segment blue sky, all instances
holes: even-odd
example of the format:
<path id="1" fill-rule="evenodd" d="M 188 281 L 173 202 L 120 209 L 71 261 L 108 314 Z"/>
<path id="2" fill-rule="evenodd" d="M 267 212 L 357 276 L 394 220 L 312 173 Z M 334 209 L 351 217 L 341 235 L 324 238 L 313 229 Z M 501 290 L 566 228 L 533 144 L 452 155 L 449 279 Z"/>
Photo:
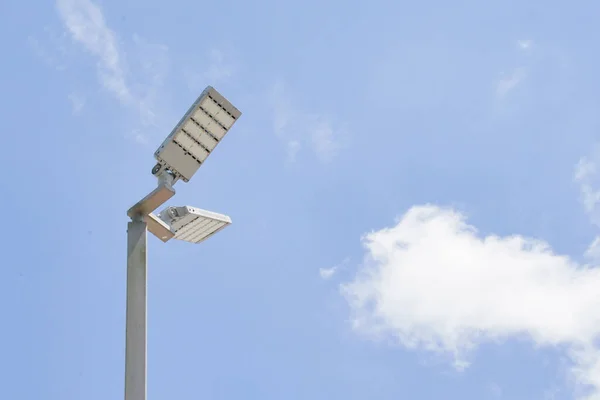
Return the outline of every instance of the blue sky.
<path id="1" fill-rule="evenodd" d="M 600 288 L 599 191 L 597 133 L 600 123 L 596 17 L 600 8 L 588 2 L 570 5 L 558 1 L 425 3 L 312 1 L 190 2 L 60 0 L 35 4 L 13 1 L 0 3 L 0 39 L 6 55 L 1 65 L 4 154 L 4 260 L 0 282 L 0 312 L 5 322 L 0 335 L 0 398 L 62 400 L 119 398 L 123 393 L 124 361 L 126 210 L 154 186 L 152 153 L 204 87 L 212 84 L 244 114 L 190 184 L 179 183 L 174 201 L 230 215 L 235 224 L 199 246 L 149 238 L 148 398 L 153 399 L 511 399 L 600 399 Z"/>

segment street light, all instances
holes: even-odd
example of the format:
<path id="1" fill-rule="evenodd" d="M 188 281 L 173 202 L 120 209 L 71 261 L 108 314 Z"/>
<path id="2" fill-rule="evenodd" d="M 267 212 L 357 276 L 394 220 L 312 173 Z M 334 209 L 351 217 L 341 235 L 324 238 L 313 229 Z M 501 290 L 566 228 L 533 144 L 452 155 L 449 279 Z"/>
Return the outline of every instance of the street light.
<path id="1" fill-rule="evenodd" d="M 228 216 L 188 206 L 166 208 L 156 215 L 154 211 L 176 194 L 173 185 L 179 180 L 188 182 L 213 151 L 242 113 L 210 85 L 202 93 L 159 147 L 154 154 L 157 163 L 152 170 L 152 174 L 158 178 L 158 186 L 127 211 L 131 220 L 128 224 L 127 235 L 127 297 L 126 330 L 125 391 L 125 400 L 146 400 L 146 356 L 147 254 L 147 230 L 165 243 L 172 238 L 198 244 L 232 223 Z"/>

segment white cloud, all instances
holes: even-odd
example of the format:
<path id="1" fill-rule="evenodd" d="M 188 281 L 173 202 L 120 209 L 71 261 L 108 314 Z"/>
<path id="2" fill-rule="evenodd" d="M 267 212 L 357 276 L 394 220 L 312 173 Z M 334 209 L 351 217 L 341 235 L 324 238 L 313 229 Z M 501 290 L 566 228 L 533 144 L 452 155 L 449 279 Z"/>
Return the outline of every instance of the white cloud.
<path id="1" fill-rule="evenodd" d="M 330 268 L 320 268 L 319 270 L 319 274 L 322 279 L 327 280 L 333 277 L 333 276 L 337 271 L 337 267 L 334 267 Z"/>
<path id="2" fill-rule="evenodd" d="M 495 83 L 495 93 L 497 98 L 502 99 L 506 97 L 507 95 L 524 82 L 528 75 L 529 69 L 527 66 L 522 66 L 511 69 L 508 73 L 503 73 L 501 77 Z M 533 45 L 533 40 L 517 40 L 517 47 L 522 51 L 529 51 Z"/>
<path id="3" fill-rule="evenodd" d="M 336 133 L 333 128 L 331 122 L 326 120 L 319 120 L 317 117 L 317 122 L 313 128 L 312 135 L 312 143 L 315 153 L 322 162 L 329 162 L 335 157 L 339 149 L 340 145 L 337 140 Z"/>
<path id="4" fill-rule="evenodd" d="M 301 143 L 296 140 L 292 140 L 287 143 L 287 158 L 289 162 L 295 162 L 296 160 L 297 155 L 301 148 Z"/>
<path id="5" fill-rule="evenodd" d="M 527 50 L 531 48 L 533 45 L 533 41 L 529 39 L 525 40 L 518 40 L 517 43 L 518 47 L 523 50 Z"/>
<path id="6" fill-rule="evenodd" d="M 145 146 L 149 144 L 148 142 L 148 138 L 138 129 L 134 129 L 128 133 L 127 136 L 129 139 L 139 144 L 140 145 Z"/>
<path id="7" fill-rule="evenodd" d="M 579 161 L 575 169 L 575 181 L 582 181 L 587 179 L 593 176 L 596 172 L 596 164 L 587 158 L 583 156 Z"/>
<path id="8" fill-rule="evenodd" d="M 281 81 L 277 81 L 271 88 L 269 95 L 273 113 L 272 122 L 274 132 L 288 144 L 288 161 L 294 161 L 300 149 L 305 147 L 310 148 L 318 159 L 322 162 L 329 162 L 333 160 L 341 148 L 340 140 L 345 133 L 343 129 L 334 125 L 332 120 L 323 115 L 304 111 L 293 105 L 285 84 Z M 291 151 L 294 157 L 289 157 Z"/>
<path id="9" fill-rule="evenodd" d="M 592 242 L 587 249 L 585 253 L 585 257 L 595 262 L 600 262 L 600 236 L 597 236 Z"/>
<path id="10" fill-rule="evenodd" d="M 322 279 L 327 280 L 331 278 L 337 273 L 341 270 L 344 269 L 350 260 L 351 259 L 347 258 L 340 263 L 330 268 L 320 268 L 319 270 L 319 274 Z"/>
<path id="11" fill-rule="evenodd" d="M 71 103 L 73 114 L 79 114 L 85 105 L 85 98 L 81 95 L 75 92 L 73 92 L 68 95 L 68 98 Z"/>
<path id="12" fill-rule="evenodd" d="M 503 394 L 503 390 L 502 389 L 498 384 L 494 383 L 492 383 L 489 388 L 491 393 L 492 397 L 497 398 L 502 398 Z"/>
<path id="13" fill-rule="evenodd" d="M 584 210 L 589 216 L 592 223 L 600 227 L 600 190 L 596 189 L 600 186 L 600 177 L 598 174 L 598 167 L 597 163 L 600 158 L 600 151 L 597 147 L 591 157 L 582 157 L 576 165 L 574 173 L 574 182 L 579 185 L 580 197 Z M 596 236 L 585 252 L 584 256 L 592 262 L 600 263 L 600 236 Z"/>
<path id="14" fill-rule="evenodd" d="M 514 69 L 511 73 L 500 78 L 496 84 L 496 95 L 501 98 L 505 97 L 508 93 L 515 89 L 526 77 L 526 69 L 522 67 Z"/>
<path id="15" fill-rule="evenodd" d="M 544 392 L 543 399 L 546 400 L 556 400 L 557 396 L 560 392 L 560 390 L 556 387 L 552 387 Z"/>
<path id="16" fill-rule="evenodd" d="M 596 189 L 600 186 L 600 176 L 598 173 L 598 160 L 600 160 L 600 149 L 597 149 L 591 157 L 582 157 L 579 161 L 575 168 L 574 177 L 574 181 L 579 185 L 581 201 L 586 212 L 590 217 L 592 222 L 600 226 L 600 211 L 599 207 L 600 203 L 600 190 Z"/>
<path id="17" fill-rule="evenodd" d="M 278 135 L 283 135 L 292 121 L 299 118 L 298 117 L 292 108 L 290 100 L 282 81 L 277 81 L 271 88 L 269 96 L 272 103 L 273 113 L 273 126 L 274 132 Z"/>
<path id="18" fill-rule="evenodd" d="M 382 338 L 391 337 L 408 348 L 422 348 L 433 352 L 452 355 L 459 361 L 464 360 L 472 350 L 485 341 L 496 341 L 513 338 L 527 338 L 537 346 L 549 346 L 565 350 L 573 364 L 572 371 L 577 382 L 592 389 L 589 399 L 600 399 L 600 351 L 595 343 L 600 334 L 600 270 L 579 264 L 566 256 L 555 254 L 546 242 L 516 235 L 503 237 L 492 235 L 481 237 L 473 226 L 468 225 L 463 215 L 453 210 L 429 205 L 412 207 L 393 227 L 371 232 L 362 239 L 366 250 L 365 263 L 354 280 L 342 285 L 342 290 L 352 309 L 354 326 L 358 331 Z"/>

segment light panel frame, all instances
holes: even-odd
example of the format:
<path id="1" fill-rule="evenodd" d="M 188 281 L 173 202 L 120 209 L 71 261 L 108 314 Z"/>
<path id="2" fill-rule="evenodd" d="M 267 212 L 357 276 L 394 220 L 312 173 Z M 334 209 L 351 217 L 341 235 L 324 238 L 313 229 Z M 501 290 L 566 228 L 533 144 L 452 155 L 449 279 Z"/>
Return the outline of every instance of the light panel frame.
<path id="1" fill-rule="evenodd" d="M 155 158 L 161 165 L 170 170 L 185 182 L 188 182 L 220 142 L 241 115 L 240 111 L 235 107 L 216 90 L 212 86 L 208 86 L 199 96 L 159 147 L 154 154 Z"/>

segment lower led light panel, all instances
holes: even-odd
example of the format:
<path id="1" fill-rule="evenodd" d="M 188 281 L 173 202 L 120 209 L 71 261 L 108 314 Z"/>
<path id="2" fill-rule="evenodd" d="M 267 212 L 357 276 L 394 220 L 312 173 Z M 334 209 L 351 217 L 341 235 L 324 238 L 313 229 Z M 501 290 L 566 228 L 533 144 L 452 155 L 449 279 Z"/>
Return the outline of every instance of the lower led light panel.
<path id="1" fill-rule="evenodd" d="M 173 238 L 193 243 L 200 243 L 224 228 L 232 222 L 228 216 L 204 210 L 189 206 L 181 207 L 169 207 L 161 211 L 158 216 L 164 223 L 168 225 L 174 234 Z"/>

